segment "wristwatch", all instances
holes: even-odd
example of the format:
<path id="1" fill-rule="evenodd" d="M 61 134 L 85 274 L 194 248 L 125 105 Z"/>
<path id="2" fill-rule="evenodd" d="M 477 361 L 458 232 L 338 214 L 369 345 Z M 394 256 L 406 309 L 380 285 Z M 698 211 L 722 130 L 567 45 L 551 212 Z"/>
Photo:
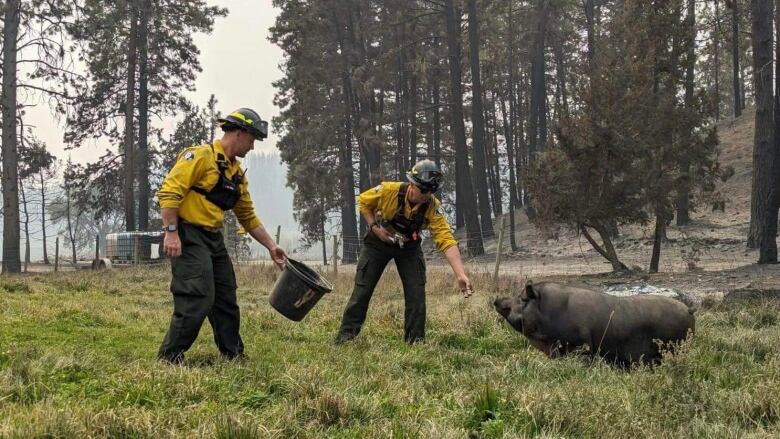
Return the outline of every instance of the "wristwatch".
<path id="1" fill-rule="evenodd" d="M 175 224 L 170 224 L 166 226 L 165 226 L 164 230 L 167 232 L 176 232 L 177 230 L 177 225 Z"/>

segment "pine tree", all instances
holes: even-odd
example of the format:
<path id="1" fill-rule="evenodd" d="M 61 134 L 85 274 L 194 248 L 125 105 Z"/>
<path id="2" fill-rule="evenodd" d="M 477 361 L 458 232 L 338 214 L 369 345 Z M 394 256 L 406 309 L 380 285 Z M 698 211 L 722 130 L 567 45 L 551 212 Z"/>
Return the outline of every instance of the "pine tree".
<path id="1" fill-rule="evenodd" d="M 33 1 L 10 0 L 3 3 L 2 94 L 0 101 L 2 120 L 2 182 L 3 204 L 3 241 L 2 272 L 17 273 L 21 271 L 20 252 L 18 142 L 18 108 L 25 102 L 20 102 L 18 90 L 22 89 L 32 94 L 31 101 L 42 95 L 48 97 L 58 112 L 62 112 L 70 97 L 60 86 L 73 83 L 78 79 L 69 69 L 70 58 L 62 34 L 67 19 L 71 13 L 71 2 L 63 0 L 53 0 L 45 2 Z M 20 77 L 19 70 L 19 60 L 33 64 L 29 74 Z"/>
<path id="2" fill-rule="evenodd" d="M 171 114 L 186 111 L 188 107 L 182 93 L 192 90 L 195 77 L 200 70 L 199 52 L 191 37 L 196 32 L 211 33 L 215 19 L 226 14 L 227 10 L 219 7 L 207 6 L 205 1 L 175 2 L 171 0 L 123 0 L 116 2 L 86 0 L 78 22 L 69 28 L 71 35 L 79 44 L 87 68 L 88 89 L 80 94 L 67 121 L 66 141 L 76 148 L 86 139 L 107 136 L 116 145 L 120 145 L 123 162 L 123 207 L 126 230 L 137 228 L 136 211 L 141 208 L 137 218 L 148 228 L 149 203 L 151 189 L 148 178 L 152 153 L 148 145 L 148 137 L 153 130 L 148 128 L 149 114 Z"/>

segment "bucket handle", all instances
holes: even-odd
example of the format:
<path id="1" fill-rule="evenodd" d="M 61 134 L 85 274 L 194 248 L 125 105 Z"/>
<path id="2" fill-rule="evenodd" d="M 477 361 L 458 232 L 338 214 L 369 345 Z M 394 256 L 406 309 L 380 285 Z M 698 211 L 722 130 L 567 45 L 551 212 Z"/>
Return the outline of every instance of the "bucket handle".
<path id="1" fill-rule="evenodd" d="M 285 263 L 285 269 L 288 269 L 297 276 L 305 280 L 309 283 L 325 289 L 324 293 L 328 293 L 332 291 L 333 285 L 319 273 L 310 269 L 300 262 L 292 259 L 288 257 Z M 295 264 L 299 264 L 302 266 L 307 268 L 312 273 L 313 277 L 299 269 Z"/>

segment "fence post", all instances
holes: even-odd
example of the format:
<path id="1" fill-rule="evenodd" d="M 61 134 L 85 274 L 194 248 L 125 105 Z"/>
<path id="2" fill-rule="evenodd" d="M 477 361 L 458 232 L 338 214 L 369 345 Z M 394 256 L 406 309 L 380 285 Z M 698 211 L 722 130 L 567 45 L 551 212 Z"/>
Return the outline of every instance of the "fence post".
<path id="1" fill-rule="evenodd" d="M 498 283 L 499 270 L 501 261 L 503 242 L 504 236 L 505 216 L 502 216 L 500 223 L 499 234 L 496 252 L 496 257 L 494 273 L 493 278 L 494 278 L 494 282 Z"/>
<path id="2" fill-rule="evenodd" d="M 332 259 L 334 277 L 338 275 L 338 236 L 334 234 L 333 237 L 333 244 Z"/>
<path id="3" fill-rule="evenodd" d="M 134 235 L 134 261 L 135 265 L 139 265 L 140 263 L 140 236 L 138 235 Z"/>
<path id="4" fill-rule="evenodd" d="M 54 271 L 58 273 L 59 261 L 59 237 L 57 237 L 55 241 L 55 258 Z"/>
<path id="5" fill-rule="evenodd" d="M 279 245 L 280 239 L 281 225 L 278 225 L 277 230 L 276 236 L 276 240 L 275 241 L 277 245 Z"/>
<path id="6" fill-rule="evenodd" d="M 95 247 L 95 260 L 100 259 L 100 245 L 99 234 L 96 234 Z"/>

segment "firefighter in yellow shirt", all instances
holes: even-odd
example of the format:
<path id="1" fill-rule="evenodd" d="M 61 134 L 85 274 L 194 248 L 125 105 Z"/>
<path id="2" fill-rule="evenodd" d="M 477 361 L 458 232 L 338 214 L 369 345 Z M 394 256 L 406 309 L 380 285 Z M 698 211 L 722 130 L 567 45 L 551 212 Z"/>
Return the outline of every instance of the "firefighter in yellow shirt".
<path id="1" fill-rule="evenodd" d="M 157 194 L 165 230 L 164 251 L 171 259 L 172 275 L 171 290 L 174 301 L 174 309 L 169 328 L 158 353 L 158 359 L 172 363 L 182 363 L 185 353 L 195 340 L 204 320 L 208 318 L 213 330 L 215 341 L 222 356 L 231 359 L 243 356 L 244 347 L 239 332 L 240 315 L 236 297 L 236 282 L 232 264 L 226 249 L 221 231 L 225 211 L 232 209 L 241 225 L 255 239 L 267 248 L 274 262 L 280 266 L 286 261 L 287 253 L 274 242 L 257 217 L 248 190 L 248 182 L 236 158 L 242 158 L 253 149 L 255 140 L 267 139 L 268 125 L 252 109 L 242 108 L 219 120 L 224 135 L 212 143 L 188 148 L 181 152 Z"/>
<path id="2" fill-rule="evenodd" d="M 363 245 L 358 259 L 354 289 L 345 310 L 336 342 L 341 343 L 351 340 L 357 336 L 365 320 L 369 303 L 375 287 L 389 261 L 394 260 L 403 284 L 405 303 L 404 340 L 409 343 L 423 341 L 426 316 L 425 294 L 426 274 L 425 260 L 420 246 L 422 230 L 426 228 L 431 232 L 434 243 L 445 256 L 465 297 L 469 297 L 472 292 L 472 284 L 465 272 L 458 246 L 447 220 L 440 212 L 440 203 L 433 194 L 438 188 L 442 176 L 435 163 L 429 160 L 422 160 L 414 165 L 407 175 L 408 182 L 385 182 L 359 195 L 359 210 L 369 225 L 370 229 L 363 241 Z"/>

